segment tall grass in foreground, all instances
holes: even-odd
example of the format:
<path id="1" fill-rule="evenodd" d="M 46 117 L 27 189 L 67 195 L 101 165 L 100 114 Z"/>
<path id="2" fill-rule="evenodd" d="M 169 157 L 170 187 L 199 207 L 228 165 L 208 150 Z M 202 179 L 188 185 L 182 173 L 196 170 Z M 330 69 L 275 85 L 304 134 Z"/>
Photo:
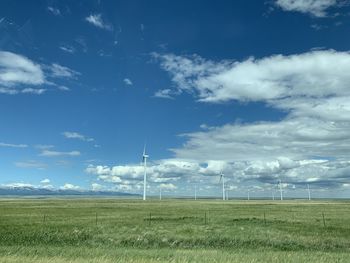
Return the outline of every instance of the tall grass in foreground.
<path id="1" fill-rule="evenodd" d="M 0 262 L 182 262 L 350 262 L 350 202 L 311 202 L 289 201 L 284 202 L 250 201 L 204 201 L 176 200 L 148 201 L 113 199 L 1 199 L 0 204 Z"/>

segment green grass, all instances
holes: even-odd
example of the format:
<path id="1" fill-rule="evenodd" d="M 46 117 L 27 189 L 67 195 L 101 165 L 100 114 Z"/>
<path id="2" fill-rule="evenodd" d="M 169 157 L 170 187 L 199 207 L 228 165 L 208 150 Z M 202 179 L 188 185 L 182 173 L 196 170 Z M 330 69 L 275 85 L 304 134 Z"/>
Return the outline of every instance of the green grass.
<path id="1" fill-rule="evenodd" d="M 314 201 L 310 202 L 292 201 L 225 201 L 205 200 L 201 201 L 185 200 L 142 201 L 121 199 L 0 199 L 0 262 L 350 262 L 350 201 Z M 322 212 L 326 216 L 323 222 Z"/>

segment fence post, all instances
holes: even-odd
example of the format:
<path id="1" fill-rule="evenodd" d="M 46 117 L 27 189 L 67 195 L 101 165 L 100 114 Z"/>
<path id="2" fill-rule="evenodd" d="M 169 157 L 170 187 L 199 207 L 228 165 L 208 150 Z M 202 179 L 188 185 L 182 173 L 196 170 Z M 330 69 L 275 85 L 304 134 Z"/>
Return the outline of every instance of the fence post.
<path id="1" fill-rule="evenodd" d="M 266 215 L 264 211 L 264 223 L 266 226 Z"/>
<path id="2" fill-rule="evenodd" d="M 151 219 L 152 221 L 151 212 L 149 215 L 149 227 L 151 224 Z"/>
<path id="3" fill-rule="evenodd" d="M 96 211 L 95 218 L 95 224 L 97 227 L 98 221 L 98 215 Z"/>

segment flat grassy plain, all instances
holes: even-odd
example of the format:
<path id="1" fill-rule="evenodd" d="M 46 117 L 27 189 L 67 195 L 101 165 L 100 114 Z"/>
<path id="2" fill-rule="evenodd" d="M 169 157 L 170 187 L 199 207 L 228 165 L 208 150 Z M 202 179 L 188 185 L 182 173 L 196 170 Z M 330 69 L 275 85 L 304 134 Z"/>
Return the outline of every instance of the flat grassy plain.
<path id="1" fill-rule="evenodd" d="M 40 199 L 5 199 L 0 199 L 0 262 L 102 262 L 238 262 L 350 262 L 350 201 L 262 201 L 176 200 L 152 200 L 146 201 L 127 199 L 82 198 L 58 199 L 54 198 Z"/>

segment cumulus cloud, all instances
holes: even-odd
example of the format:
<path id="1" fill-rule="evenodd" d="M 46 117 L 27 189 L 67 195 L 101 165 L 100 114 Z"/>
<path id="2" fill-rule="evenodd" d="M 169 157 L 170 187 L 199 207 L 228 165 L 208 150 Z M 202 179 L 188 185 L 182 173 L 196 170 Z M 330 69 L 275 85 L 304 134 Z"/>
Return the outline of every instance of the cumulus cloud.
<path id="1" fill-rule="evenodd" d="M 3 188 L 11 188 L 9 189 L 18 188 L 34 188 L 37 186 L 27 183 L 11 183 L 7 184 L 1 184 L 0 187 Z"/>
<path id="2" fill-rule="evenodd" d="M 183 160 L 175 159 L 161 160 L 156 163 L 151 163 L 147 170 L 149 190 L 156 189 L 160 186 L 166 190 L 192 191 L 195 184 L 204 191 L 216 191 L 220 192 L 221 186 L 219 179 L 219 175 L 220 171 L 224 171 L 227 190 L 245 192 L 247 187 L 253 191 L 264 191 L 277 188 L 280 179 L 282 180 L 283 188 L 286 190 L 304 189 L 308 183 L 315 189 L 329 190 L 336 189 L 344 189 L 343 184 L 347 183 L 350 170 L 350 161 L 338 161 L 321 159 L 294 160 L 287 157 L 280 157 L 276 159 L 264 160 L 238 161 L 213 161 L 200 162 L 192 160 Z M 106 166 L 96 166 L 90 165 L 85 171 L 91 174 L 96 175 L 98 179 L 104 182 L 114 184 L 116 189 L 137 192 L 141 191 L 143 186 L 143 173 L 142 166 L 132 165 L 127 165 L 110 167 Z"/>
<path id="3" fill-rule="evenodd" d="M 92 14 L 85 18 L 86 21 L 95 26 L 101 29 L 109 30 L 109 31 L 113 30 L 113 26 L 105 22 L 102 18 L 102 14 Z"/>
<path id="4" fill-rule="evenodd" d="M 342 2 L 338 0 L 276 0 L 275 5 L 279 7 L 285 11 L 292 11 L 299 12 L 312 15 L 312 16 L 319 17 L 326 17 L 327 15 L 327 11 L 330 7 L 334 7 L 340 4 Z"/>
<path id="5" fill-rule="evenodd" d="M 51 181 L 50 180 L 46 178 L 47 179 L 43 179 L 42 181 L 39 182 L 42 184 L 49 184 Z"/>
<path id="6" fill-rule="evenodd" d="M 69 183 L 65 183 L 64 185 L 59 188 L 62 190 L 81 190 L 81 187 L 79 186 L 74 185 Z"/>
<path id="7" fill-rule="evenodd" d="M 101 191 L 106 189 L 105 186 L 102 185 L 97 183 L 92 183 L 91 186 L 92 191 Z"/>
<path id="8" fill-rule="evenodd" d="M 209 178 L 213 176 L 216 183 L 220 171 L 228 165 L 224 162 L 220 161 L 211 161 L 204 163 L 199 163 L 195 161 L 175 159 L 165 159 L 152 163 L 150 163 L 147 168 L 147 179 L 149 184 L 154 185 L 163 185 L 165 190 L 174 190 L 178 188 L 174 183 L 184 184 L 196 182 L 200 181 L 199 175 Z M 86 168 L 86 172 L 90 174 L 96 175 L 98 179 L 108 183 L 112 183 L 118 187 L 122 185 L 127 185 L 129 190 L 137 190 L 142 188 L 143 184 L 144 167 L 140 164 L 132 164 L 128 165 L 120 165 L 109 167 L 110 166 L 90 165 Z"/>
<path id="9" fill-rule="evenodd" d="M 94 140 L 94 139 L 81 134 L 76 132 L 69 132 L 67 131 L 62 133 L 63 136 L 69 139 L 77 139 L 82 141 L 93 142 Z"/>
<path id="10" fill-rule="evenodd" d="M 350 67 L 350 52 L 339 52 L 332 50 L 323 50 L 321 51 L 313 51 L 301 54 L 286 56 L 280 55 L 276 55 L 260 59 L 250 58 L 241 62 L 233 61 L 225 61 L 215 62 L 206 60 L 197 56 L 184 57 L 171 54 L 161 55 L 157 55 L 163 69 L 169 72 L 177 89 L 189 92 L 195 92 L 200 101 L 216 103 L 234 100 L 245 101 L 259 101 L 274 100 L 292 96 L 320 97 L 331 96 L 336 93 L 343 96 L 350 94 L 349 83 L 350 77 L 345 73 Z"/>

